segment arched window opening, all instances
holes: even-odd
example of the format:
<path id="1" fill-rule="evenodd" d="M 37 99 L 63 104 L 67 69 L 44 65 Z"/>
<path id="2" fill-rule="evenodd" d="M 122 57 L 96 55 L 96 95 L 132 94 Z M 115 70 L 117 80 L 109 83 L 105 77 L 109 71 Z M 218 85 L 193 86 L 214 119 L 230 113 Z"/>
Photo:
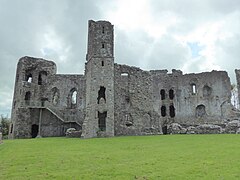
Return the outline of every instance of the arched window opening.
<path id="1" fill-rule="evenodd" d="M 203 97 L 207 97 L 211 95 L 212 91 L 212 88 L 206 85 L 203 87 Z"/>
<path id="2" fill-rule="evenodd" d="M 199 104 L 196 108 L 196 117 L 204 117 L 206 114 L 205 106 L 202 104 L 200 106 Z"/>
<path id="3" fill-rule="evenodd" d="M 31 92 L 29 91 L 25 93 L 25 98 L 24 98 L 26 106 L 27 105 L 29 105 L 30 104 Z"/>
<path id="4" fill-rule="evenodd" d="M 105 48 L 105 44 L 103 42 L 102 44 L 102 48 L 104 49 Z"/>
<path id="5" fill-rule="evenodd" d="M 29 74 L 27 75 L 25 80 L 29 83 L 32 83 L 32 74 Z"/>
<path id="6" fill-rule="evenodd" d="M 161 109 L 161 116 L 164 117 L 166 116 L 166 106 L 162 106 Z"/>
<path id="7" fill-rule="evenodd" d="M 161 100 L 164 100 L 165 98 L 165 90 L 163 89 L 160 90 Z"/>
<path id="8" fill-rule="evenodd" d="M 41 85 L 46 82 L 47 72 L 46 71 L 42 71 L 39 73 L 38 80 L 38 85 Z"/>
<path id="9" fill-rule="evenodd" d="M 170 116 L 171 118 L 175 117 L 175 109 L 173 105 L 171 105 L 169 106 Z"/>
<path id="10" fill-rule="evenodd" d="M 71 102 L 74 106 L 77 102 L 77 91 L 75 90 L 72 94 L 71 98 Z"/>
<path id="11" fill-rule="evenodd" d="M 169 96 L 170 100 L 173 100 L 174 96 L 174 91 L 175 90 L 171 89 L 169 91 Z"/>
<path id="12" fill-rule="evenodd" d="M 107 112 L 106 111 L 102 113 L 101 114 L 98 110 L 98 126 L 100 131 L 106 131 L 106 122 Z"/>
<path id="13" fill-rule="evenodd" d="M 44 107 L 45 106 L 45 102 L 49 100 L 48 99 L 47 97 L 43 97 L 42 99 L 41 97 L 41 106 Z"/>
<path id="14" fill-rule="evenodd" d="M 102 97 L 106 102 L 106 100 L 105 94 L 106 88 L 102 86 L 101 87 L 100 85 L 100 90 L 98 92 L 98 96 L 97 101 L 99 105 L 99 102 Z"/>
<path id="15" fill-rule="evenodd" d="M 60 95 L 59 91 L 55 86 L 52 90 L 52 101 L 53 105 L 57 105 L 59 102 Z"/>
<path id="16" fill-rule="evenodd" d="M 77 106 L 77 89 L 76 88 L 72 88 L 68 96 L 68 107 L 72 108 L 76 108 Z"/>
<path id="17" fill-rule="evenodd" d="M 196 86 L 196 84 L 191 84 L 191 86 L 192 94 L 195 95 L 197 91 Z"/>

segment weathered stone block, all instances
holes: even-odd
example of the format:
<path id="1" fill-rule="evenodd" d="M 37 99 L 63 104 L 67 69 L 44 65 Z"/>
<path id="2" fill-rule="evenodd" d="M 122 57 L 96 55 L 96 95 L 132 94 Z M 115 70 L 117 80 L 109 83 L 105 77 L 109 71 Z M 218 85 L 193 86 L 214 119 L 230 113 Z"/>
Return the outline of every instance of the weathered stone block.
<path id="1" fill-rule="evenodd" d="M 232 120 L 234 121 L 230 121 L 226 126 L 225 131 L 227 133 L 233 134 L 237 133 L 237 132 L 240 127 L 240 121 L 238 120 Z"/>
<path id="2" fill-rule="evenodd" d="M 200 125 L 195 128 L 195 133 L 198 134 L 218 134 L 222 133 L 222 129 L 221 127 L 217 125 L 207 124 L 202 124 L 204 125 Z"/>
<path id="3" fill-rule="evenodd" d="M 82 133 L 82 131 L 80 130 L 78 131 L 74 128 L 70 128 L 68 129 L 67 129 L 66 133 L 66 137 L 73 138 L 80 138 Z"/>
<path id="4" fill-rule="evenodd" d="M 169 132 L 172 134 L 186 134 L 187 130 L 187 129 L 182 127 L 180 124 L 176 123 L 172 123 L 169 128 Z"/>
<path id="5" fill-rule="evenodd" d="M 191 126 L 187 127 L 187 132 L 185 133 L 190 134 L 195 134 L 195 127 L 194 126 Z"/>

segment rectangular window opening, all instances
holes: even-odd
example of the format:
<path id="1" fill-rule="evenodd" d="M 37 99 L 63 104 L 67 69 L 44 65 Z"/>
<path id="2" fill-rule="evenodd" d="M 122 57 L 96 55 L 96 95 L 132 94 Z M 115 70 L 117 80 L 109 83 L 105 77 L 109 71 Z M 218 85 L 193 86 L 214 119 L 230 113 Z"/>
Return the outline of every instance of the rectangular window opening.
<path id="1" fill-rule="evenodd" d="M 105 27 L 103 25 L 102 30 L 102 34 L 106 33 L 105 32 Z"/>
<path id="2" fill-rule="evenodd" d="M 101 114 L 98 110 L 98 122 L 99 130 L 102 131 L 106 131 L 106 123 L 107 111 L 106 111 L 102 113 Z"/>
<path id="3" fill-rule="evenodd" d="M 192 84 L 192 94 L 195 95 L 196 93 L 196 84 Z"/>

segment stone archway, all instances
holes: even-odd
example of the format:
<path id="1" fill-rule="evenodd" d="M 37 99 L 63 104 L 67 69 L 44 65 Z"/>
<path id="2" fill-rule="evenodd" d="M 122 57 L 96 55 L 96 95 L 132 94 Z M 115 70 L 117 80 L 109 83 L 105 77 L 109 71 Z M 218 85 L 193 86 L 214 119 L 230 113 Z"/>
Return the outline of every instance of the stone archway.
<path id="1" fill-rule="evenodd" d="M 196 108 L 196 117 L 204 117 L 206 114 L 205 106 L 202 104 L 200 106 L 199 104 Z"/>

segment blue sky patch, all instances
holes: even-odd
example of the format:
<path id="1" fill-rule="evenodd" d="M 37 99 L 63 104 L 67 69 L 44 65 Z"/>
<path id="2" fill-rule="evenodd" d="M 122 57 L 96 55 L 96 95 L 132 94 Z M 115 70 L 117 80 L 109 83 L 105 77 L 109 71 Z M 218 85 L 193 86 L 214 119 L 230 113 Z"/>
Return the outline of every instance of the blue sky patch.
<path id="1" fill-rule="evenodd" d="M 198 42 L 194 42 L 192 43 L 188 42 L 187 45 L 190 47 L 192 56 L 194 58 L 200 56 L 199 53 L 203 48 L 203 46 L 200 46 Z"/>

